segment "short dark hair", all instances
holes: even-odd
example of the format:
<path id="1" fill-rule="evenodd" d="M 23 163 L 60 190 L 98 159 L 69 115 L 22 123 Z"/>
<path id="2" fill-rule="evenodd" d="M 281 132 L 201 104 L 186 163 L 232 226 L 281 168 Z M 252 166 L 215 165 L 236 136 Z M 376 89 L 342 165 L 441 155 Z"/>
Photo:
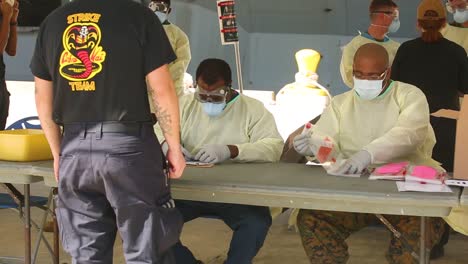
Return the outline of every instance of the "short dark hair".
<path id="1" fill-rule="evenodd" d="M 385 7 L 389 7 L 398 8 L 397 4 L 394 1 L 390 0 L 373 0 L 370 5 L 369 8 L 369 12 L 371 13 L 379 10 L 380 8 Z"/>
<path id="2" fill-rule="evenodd" d="M 196 81 L 200 78 L 208 85 L 212 85 L 218 81 L 223 80 L 228 85 L 232 85 L 232 74 L 231 69 L 228 63 L 223 60 L 214 58 L 210 58 L 205 60 L 200 63 L 196 71 Z"/>
<path id="3" fill-rule="evenodd" d="M 171 0 L 151 0 L 154 2 L 162 2 L 166 3 L 170 8 L 171 4 Z"/>

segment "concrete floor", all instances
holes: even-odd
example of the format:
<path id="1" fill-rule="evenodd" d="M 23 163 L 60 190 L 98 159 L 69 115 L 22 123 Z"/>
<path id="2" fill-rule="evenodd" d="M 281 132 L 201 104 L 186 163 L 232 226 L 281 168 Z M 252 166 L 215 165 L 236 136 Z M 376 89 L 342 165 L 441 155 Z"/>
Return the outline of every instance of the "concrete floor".
<path id="1" fill-rule="evenodd" d="M 226 254 L 231 232 L 221 221 L 209 219 L 198 219 L 185 225 L 182 239 L 185 244 L 190 247 L 198 258 L 208 264 L 222 264 Z M 283 264 L 288 263 L 309 264 L 302 247 L 298 234 L 287 229 L 285 225 L 285 216 L 276 219 L 270 231 L 264 246 L 255 260 L 254 264 Z M 390 237 L 389 233 L 383 228 L 367 228 L 349 237 L 350 264 L 363 264 L 386 263 L 384 256 Z M 23 256 L 23 230 L 16 213 L 11 210 L 0 210 L 0 256 Z M 437 264 L 468 264 L 468 238 L 459 234 L 453 234 L 446 249 L 444 258 L 430 263 Z M 52 263 L 45 247 L 41 246 L 37 264 L 48 264 Z M 116 241 L 114 257 L 114 263 L 125 263 L 122 254 L 121 243 Z M 34 195 L 46 195 L 47 190 L 37 183 L 32 188 Z M 61 251 L 60 264 L 67 264 L 71 263 L 69 255 Z M 39 222 L 42 211 L 33 209 L 33 218 Z M 0 264 L 7 263 L 21 263 L 17 261 L 8 261 L 0 260 Z M 50 239 L 52 235 L 45 235 Z M 37 238 L 33 233 L 33 239 Z"/>

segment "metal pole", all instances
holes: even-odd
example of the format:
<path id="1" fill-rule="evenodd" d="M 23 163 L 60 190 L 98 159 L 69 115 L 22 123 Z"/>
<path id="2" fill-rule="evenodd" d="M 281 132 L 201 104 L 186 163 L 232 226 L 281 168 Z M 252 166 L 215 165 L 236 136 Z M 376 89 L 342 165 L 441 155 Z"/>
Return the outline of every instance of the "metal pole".
<path id="1" fill-rule="evenodd" d="M 32 258 L 32 263 L 35 264 L 36 262 L 37 256 L 39 249 L 40 245 L 44 230 L 44 225 L 46 224 L 48 213 L 49 215 L 49 208 L 51 207 L 52 197 L 53 199 L 53 194 L 52 190 L 50 190 L 48 198 L 48 200 L 45 212 L 44 213 L 42 220 L 39 227 L 40 231 L 39 230 L 38 238 L 35 245 L 33 259 Z"/>
<path id="2" fill-rule="evenodd" d="M 243 89 L 242 70 L 240 53 L 240 49 L 239 42 L 235 42 L 237 43 L 234 43 L 235 52 L 236 62 L 237 73 L 238 83 L 240 94 L 243 94 Z"/>
<path id="3" fill-rule="evenodd" d="M 30 226 L 31 228 L 30 203 L 30 185 L 25 183 L 24 188 L 24 195 L 25 215 L 25 221 L 24 225 L 25 237 L 25 263 L 27 264 L 31 264 L 31 233 Z"/>
<path id="4" fill-rule="evenodd" d="M 420 225 L 420 254 L 419 263 L 422 264 L 426 264 L 426 249 L 425 245 L 426 239 L 426 218 L 423 216 L 421 216 Z"/>
<path id="5" fill-rule="evenodd" d="M 411 256 L 416 260 L 419 260 L 419 256 L 415 251 L 412 246 L 408 243 L 407 239 L 402 235 L 402 233 L 397 230 L 384 216 L 380 214 L 376 214 L 376 217 L 392 232 L 395 237 L 399 239 L 403 246 L 404 247 L 410 252 L 411 252 Z"/>

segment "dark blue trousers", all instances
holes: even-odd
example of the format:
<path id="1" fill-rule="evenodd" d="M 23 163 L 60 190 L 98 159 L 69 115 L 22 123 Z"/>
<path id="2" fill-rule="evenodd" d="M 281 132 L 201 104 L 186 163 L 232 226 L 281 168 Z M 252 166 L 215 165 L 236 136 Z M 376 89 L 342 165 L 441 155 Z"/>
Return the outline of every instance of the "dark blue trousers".
<path id="1" fill-rule="evenodd" d="M 176 209 L 166 209 L 161 206 L 171 199 L 168 179 L 163 170 L 163 159 L 160 147 L 153 130 L 152 124 L 90 123 L 82 124 L 65 125 L 60 157 L 57 208 L 57 214 L 63 247 L 72 257 L 74 264 L 112 264 L 114 242 L 118 231 L 122 239 L 126 263 L 133 264 L 149 263 L 160 264 L 175 264 L 170 248 L 178 241 L 182 224 L 182 217 Z"/>
<path id="2" fill-rule="evenodd" d="M 265 239 L 272 222 L 270 212 L 267 207 L 219 203 L 200 202 L 177 200 L 176 206 L 184 217 L 184 223 L 202 216 L 211 216 L 218 217 L 226 223 L 233 231 L 233 233 L 227 258 L 226 264 L 251 264 L 253 259 L 263 245 Z M 196 259 L 188 248 L 184 246 L 179 242 L 173 248 L 177 264 L 193 264 L 198 263 Z"/>

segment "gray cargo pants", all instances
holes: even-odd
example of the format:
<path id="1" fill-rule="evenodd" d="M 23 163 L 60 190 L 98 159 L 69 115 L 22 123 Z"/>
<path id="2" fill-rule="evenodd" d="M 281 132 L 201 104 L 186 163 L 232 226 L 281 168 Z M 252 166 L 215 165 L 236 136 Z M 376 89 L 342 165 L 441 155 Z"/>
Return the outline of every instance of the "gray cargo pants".
<path id="1" fill-rule="evenodd" d="M 112 263 L 114 242 L 118 230 L 123 242 L 123 246 L 126 262 L 130 264 L 151 263 L 175 263 L 169 247 L 178 241 L 182 225 L 181 214 L 175 209 L 168 209 L 160 207 L 171 199 L 168 179 L 163 169 L 165 164 L 159 144 L 153 131 L 152 124 L 140 123 L 88 123 L 65 125 L 61 151 L 59 170 L 59 190 L 57 202 L 57 214 L 63 248 L 73 257 L 73 263 L 82 264 Z"/>

